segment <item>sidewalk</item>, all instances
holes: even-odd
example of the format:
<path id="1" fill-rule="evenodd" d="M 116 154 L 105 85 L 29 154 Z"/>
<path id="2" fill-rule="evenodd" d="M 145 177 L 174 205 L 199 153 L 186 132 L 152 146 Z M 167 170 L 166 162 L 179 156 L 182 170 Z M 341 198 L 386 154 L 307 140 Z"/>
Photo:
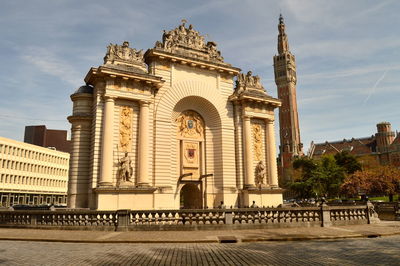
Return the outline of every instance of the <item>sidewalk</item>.
<path id="1" fill-rule="evenodd" d="M 243 230 L 193 231 L 131 231 L 127 232 L 93 231 L 61 230 L 18 229 L 0 228 L 0 240 L 38 241 L 59 242 L 107 243 L 202 243 L 267 241 L 285 241 L 306 240 L 329 239 L 372 237 L 395 235 L 400 235 L 400 222 L 396 221 L 383 221 L 378 224 L 329 227 L 291 228 L 267 229 Z"/>

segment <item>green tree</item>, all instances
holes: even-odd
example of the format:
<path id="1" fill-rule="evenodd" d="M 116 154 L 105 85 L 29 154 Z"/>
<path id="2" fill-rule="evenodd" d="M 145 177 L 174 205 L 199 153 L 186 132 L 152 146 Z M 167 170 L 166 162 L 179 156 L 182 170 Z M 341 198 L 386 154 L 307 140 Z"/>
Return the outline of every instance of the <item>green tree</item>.
<path id="1" fill-rule="evenodd" d="M 362 170 L 361 164 L 358 161 L 354 155 L 352 155 L 347 151 L 341 151 L 343 152 L 336 153 L 334 156 L 335 159 L 337 164 L 338 165 L 344 168 L 348 175 L 349 174 L 353 174 L 354 172 Z"/>
<path id="2" fill-rule="evenodd" d="M 329 155 L 323 157 L 318 161 L 305 157 L 300 158 L 294 161 L 293 168 L 298 171 L 297 178 L 290 184 L 290 188 L 296 192 L 298 196 L 304 198 L 328 196 L 329 197 L 333 197 L 338 195 L 340 191 L 340 187 L 345 177 L 345 168 L 338 165 L 334 157 Z"/>

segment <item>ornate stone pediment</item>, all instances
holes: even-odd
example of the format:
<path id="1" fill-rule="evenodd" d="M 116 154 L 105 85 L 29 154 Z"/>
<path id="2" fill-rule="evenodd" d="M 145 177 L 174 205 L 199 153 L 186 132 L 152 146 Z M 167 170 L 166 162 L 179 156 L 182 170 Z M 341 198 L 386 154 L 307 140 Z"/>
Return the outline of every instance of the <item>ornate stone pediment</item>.
<path id="1" fill-rule="evenodd" d="M 136 49 L 128 47 L 130 42 L 124 41 L 122 45 L 112 44 L 108 45 L 106 54 L 104 58 L 104 64 L 124 65 L 146 67 L 146 65 L 144 62 L 144 54 L 142 50 L 138 51 Z"/>
<path id="2" fill-rule="evenodd" d="M 210 61 L 223 63 L 223 58 L 221 55 L 220 51 L 217 50 L 217 43 L 210 41 L 206 43 L 204 36 L 200 35 L 198 31 L 194 30 L 192 24 L 186 29 L 184 21 L 181 25 L 174 29 L 169 31 L 164 31 L 162 41 L 163 42 L 157 41 L 155 45 L 155 49 L 157 49 L 186 56 Z"/>

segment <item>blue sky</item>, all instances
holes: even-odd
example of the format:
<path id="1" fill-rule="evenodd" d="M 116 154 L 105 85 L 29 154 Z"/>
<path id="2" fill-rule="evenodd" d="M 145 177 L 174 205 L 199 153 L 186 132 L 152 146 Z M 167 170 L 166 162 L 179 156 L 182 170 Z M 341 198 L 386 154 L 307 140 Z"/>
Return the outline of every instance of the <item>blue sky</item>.
<path id="1" fill-rule="evenodd" d="M 400 15 L 400 0 L 355 0 L 349 1 L 295 0 L 269 1 L 265 0 L 159 1 L 78 1 L 68 0 L 40 1 L 15 1 L 2 1 L 0 12 L 0 93 L 0 136 L 23 140 L 24 125 L 45 124 L 48 128 L 69 130 L 70 126 L 66 119 L 73 109 L 69 96 L 78 87 L 83 84 L 83 79 L 90 67 L 100 65 L 108 44 L 129 41 L 132 47 L 145 50 L 153 47 L 155 42 L 161 39 L 163 29 L 169 30 L 176 27 L 184 18 L 210 40 L 216 41 L 226 61 L 246 72 L 250 70 L 262 77 L 263 84 L 269 94 L 276 97 L 277 93 L 273 77 L 272 58 L 276 53 L 278 15 L 281 11 L 284 17 L 291 51 L 296 56 L 298 77 L 297 91 L 302 142 L 307 150 L 312 139 L 317 142 L 339 140 L 345 138 L 370 136 L 376 132 L 376 123 L 383 121 L 390 121 L 393 129 L 400 129 L 400 120 L 398 104 L 400 89 Z"/>

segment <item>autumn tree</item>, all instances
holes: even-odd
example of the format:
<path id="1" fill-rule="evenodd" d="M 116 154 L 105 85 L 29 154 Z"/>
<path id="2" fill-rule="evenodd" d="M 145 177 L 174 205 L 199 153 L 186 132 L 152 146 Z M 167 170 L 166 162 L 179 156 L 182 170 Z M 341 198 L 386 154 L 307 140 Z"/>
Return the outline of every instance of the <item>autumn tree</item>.
<path id="1" fill-rule="evenodd" d="M 351 175 L 347 176 L 347 177 L 341 187 L 342 192 L 349 196 L 354 196 L 358 195 L 360 191 L 364 191 L 368 195 L 388 195 L 391 197 L 395 194 L 400 192 L 400 170 L 392 166 L 381 166 L 361 171 L 357 171 Z"/>

